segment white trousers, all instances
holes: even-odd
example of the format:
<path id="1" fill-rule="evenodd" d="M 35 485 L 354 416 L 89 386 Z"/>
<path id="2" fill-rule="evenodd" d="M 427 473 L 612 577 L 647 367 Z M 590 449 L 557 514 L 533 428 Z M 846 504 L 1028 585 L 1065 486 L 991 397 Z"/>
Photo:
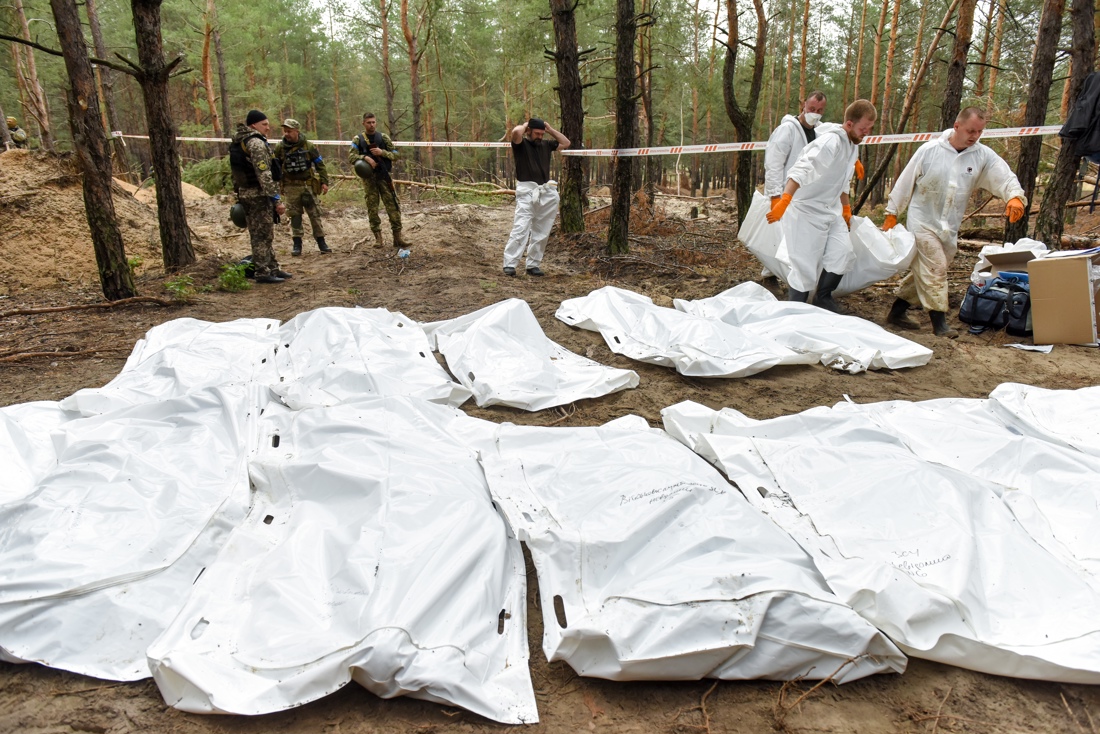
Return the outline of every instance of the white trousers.
<path id="1" fill-rule="evenodd" d="M 546 244 L 557 214 L 560 199 L 556 181 L 552 180 L 543 185 L 522 181 L 516 182 L 516 200 L 514 224 L 504 251 L 503 267 L 517 267 L 520 259 L 526 249 L 526 268 L 539 267 L 543 258 Z"/>
<path id="2" fill-rule="evenodd" d="M 842 215 L 809 210 L 798 206 L 797 200 L 790 204 L 781 222 L 791 264 L 788 285 L 795 290 L 805 292 L 814 291 L 822 270 L 837 274 L 849 272 L 856 259 L 847 228 Z"/>

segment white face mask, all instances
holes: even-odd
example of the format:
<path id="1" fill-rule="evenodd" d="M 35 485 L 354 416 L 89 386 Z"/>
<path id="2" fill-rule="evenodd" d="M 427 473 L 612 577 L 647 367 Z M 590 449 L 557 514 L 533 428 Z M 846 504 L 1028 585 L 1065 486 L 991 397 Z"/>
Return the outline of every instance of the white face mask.
<path id="1" fill-rule="evenodd" d="M 803 115 L 805 122 L 811 127 L 816 127 L 820 123 L 822 116 L 821 114 L 817 113 L 804 112 Z"/>

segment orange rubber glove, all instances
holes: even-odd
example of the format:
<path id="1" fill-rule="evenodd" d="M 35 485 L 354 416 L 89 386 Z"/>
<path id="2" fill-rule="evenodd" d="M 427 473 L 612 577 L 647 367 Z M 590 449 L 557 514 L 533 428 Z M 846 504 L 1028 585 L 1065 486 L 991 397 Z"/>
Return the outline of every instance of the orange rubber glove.
<path id="1" fill-rule="evenodd" d="M 792 199 L 792 194 L 784 193 L 776 202 L 773 198 L 773 204 L 769 212 L 767 213 L 766 218 L 769 223 L 775 223 L 781 219 Z"/>
<path id="2" fill-rule="evenodd" d="M 780 200 L 781 196 L 771 196 L 770 199 L 771 205 L 774 207 L 776 203 Z"/>
<path id="3" fill-rule="evenodd" d="M 1024 206 L 1022 200 L 1015 196 L 1006 203 L 1005 215 L 1008 219 L 1010 223 L 1014 223 L 1018 221 L 1024 216 L 1025 212 Z"/>
<path id="4" fill-rule="evenodd" d="M 849 229 L 850 229 L 851 225 L 851 220 L 852 214 L 850 205 L 844 204 L 842 210 L 842 215 Z"/>
<path id="5" fill-rule="evenodd" d="M 865 170 L 863 165 L 861 161 L 857 159 L 855 163 L 854 171 L 856 175 L 859 180 L 863 180 L 865 177 Z"/>
<path id="6" fill-rule="evenodd" d="M 896 215 L 892 214 L 887 214 L 883 223 L 882 227 L 882 231 L 888 231 L 897 225 L 898 221 Z"/>

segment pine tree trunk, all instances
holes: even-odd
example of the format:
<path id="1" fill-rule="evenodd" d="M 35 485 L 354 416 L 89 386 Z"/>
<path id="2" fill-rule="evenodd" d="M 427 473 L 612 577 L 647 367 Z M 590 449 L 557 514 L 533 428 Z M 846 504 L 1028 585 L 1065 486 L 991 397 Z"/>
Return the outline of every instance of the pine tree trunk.
<path id="1" fill-rule="evenodd" d="M 1000 59 L 1003 34 L 1003 24 L 1006 7 L 1006 0 L 997 0 L 997 18 L 993 41 L 994 45 L 990 64 L 988 98 L 986 109 L 988 115 L 994 108 L 994 96 Z"/>
<path id="2" fill-rule="evenodd" d="M 801 53 L 799 77 L 799 103 L 800 107 L 805 101 L 806 95 L 806 74 L 808 50 L 808 28 L 810 12 L 810 0 L 806 0 L 804 4 L 801 33 Z"/>
<path id="3" fill-rule="evenodd" d="M 156 180 L 157 209 L 165 270 L 173 271 L 196 262 L 192 247 L 182 191 L 182 184 L 177 135 L 170 104 L 169 79 L 172 70 L 182 57 L 169 64 L 164 60 L 160 20 L 161 0 L 131 0 L 131 4 L 139 63 L 142 69 L 139 81 L 142 88 L 148 125 L 149 143 Z"/>
<path id="4" fill-rule="evenodd" d="M 636 147 L 635 138 L 637 111 L 634 50 L 637 23 L 634 0 L 616 0 L 615 47 L 615 131 L 614 148 L 621 149 Z M 629 218 L 632 196 L 633 163 L 635 159 L 630 157 L 615 158 L 615 166 L 611 190 L 611 199 L 607 250 L 612 254 L 621 254 L 629 251 Z"/>
<path id="5" fill-rule="evenodd" d="M 211 58 L 211 50 L 213 35 L 214 0 L 208 0 L 204 30 L 204 40 L 201 59 L 202 63 L 202 75 L 205 88 L 205 95 L 215 137 L 222 137 L 222 128 L 216 105 Z"/>
<path id="6" fill-rule="evenodd" d="M 550 54 L 556 65 L 561 118 L 561 131 L 577 148 L 582 146 L 584 130 L 583 86 L 579 70 L 580 53 L 577 44 L 575 10 L 577 4 L 572 0 L 549 0 L 555 40 L 555 51 Z M 560 190 L 560 231 L 574 233 L 583 232 L 585 227 L 583 214 L 586 202 L 586 183 L 583 166 L 584 160 L 582 156 L 562 156 L 562 178 Z"/>
<path id="7" fill-rule="evenodd" d="M 853 86 L 853 99 L 860 99 L 860 82 L 863 54 L 864 46 L 865 26 L 868 0 L 862 0 L 862 7 L 858 41 L 854 83 Z"/>
<path id="8" fill-rule="evenodd" d="M 1031 73 L 1023 126 L 1042 126 L 1045 122 L 1056 52 L 1061 30 L 1062 17 L 1066 0 L 1045 0 L 1037 40 L 1036 51 Z M 1021 139 L 1019 156 L 1016 168 L 1017 175 L 1029 203 L 1022 218 L 1015 223 L 1006 222 L 1005 242 L 1015 242 L 1027 235 L 1029 223 L 1029 210 L 1034 200 L 1042 140 L 1042 136 L 1028 136 Z"/>
<path id="9" fill-rule="evenodd" d="M 944 92 L 944 102 L 942 107 L 940 130 L 952 127 L 961 108 L 961 102 L 969 49 L 972 40 L 973 22 L 977 0 L 963 0 L 959 7 L 954 44 L 947 72 L 947 79 Z"/>
<path id="10" fill-rule="evenodd" d="M 878 104 L 880 59 L 882 36 L 884 32 L 887 14 L 890 4 L 890 0 L 883 0 L 879 23 L 876 32 L 873 54 L 871 95 L 869 101 L 873 104 Z"/>
<path id="11" fill-rule="evenodd" d="M 48 103 L 42 86 L 39 80 L 36 62 L 33 49 L 27 47 L 16 49 L 12 52 L 25 59 L 25 75 L 20 75 L 27 101 L 27 111 L 38 128 L 41 148 L 50 152 L 55 152 L 56 146 L 52 131 Z M 13 0 L 12 5 L 24 39 L 33 40 L 29 27 L 22 0 Z"/>
<path id="12" fill-rule="evenodd" d="M 740 40 L 736 0 L 726 0 L 728 33 L 723 71 L 723 94 L 727 115 L 734 126 L 738 142 L 751 142 L 758 101 L 763 80 L 767 33 L 767 18 L 761 0 L 753 0 L 757 23 L 753 68 L 748 97 L 743 105 L 738 101 L 734 85 L 736 73 L 736 58 Z M 752 152 L 736 152 L 736 195 L 739 222 L 743 222 L 749 208 L 755 183 L 752 176 Z"/>
<path id="13" fill-rule="evenodd" d="M 14 144 L 7 126 L 6 124 L 0 124 L 0 146 L 2 146 L 3 150 L 8 150 L 13 148 Z M 0 105 L 0 119 L 6 119 L 6 115 L 3 109 L 2 105 Z"/>
<path id="14" fill-rule="evenodd" d="M 115 138 L 110 132 L 123 130 L 114 103 L 114 71 L 105 67 L 96 67 L 95 72 L 99 78 L 102 95 L 101 99 L 106 116 L 107 131 L 117 166 L 117 172 L 128 173 L 129 164 L 125 144 L 121 138 Z M 108 53 L 101 30 L 95 0 L 84 0 L 96 57 L 106 59 Z"/>
<path id="15" fill-rule="evenodd" d="M 51 5 L 70 83 L 67 102 L 75 152 L 82 171 L 84 201 L 103 292 L 109 302 L 137 295 L 127 260 L 115 212 L 111 190 L 111 164 L 107 137 L 103 127 L 93 70 L 88 59 L 78 10 L 74 0 L 51 0 Z"/>
<path id="16" fill-rule="evenodd" d="M 986 11 L 986 20 L 984 28 L 984 37 L 979 59 L 978 77 L 975 83 L 975 96 L 981 99 L 984 95 L 987 70 L 987 65 L 990 48 L 989 46 L 992 35 L 992 30 L 994 23 L 994 16 L 997 10 L 997 0 L 988 0 L 988 7 Z"/>
<path id="17" fill-rule="evenodd" d="M 1064 215 L 1066 203 L 1073 193 L 1075 176 L 1081 158 L 1076 154 L 1074 141 L 1063 139 L 1051 179 L 1043 196 L 1035 227 L 1035 238 L 1045 243 L 1052 249 L 1058 249 L 1064 229 Z M 1069 99 L 1074 102 L 1082 91 L 1085 80 L 1093 68 L 1096 60 L 1096 40 L 1094 29 L 1095 0 L 1072 0 L 1070 16 L 1072 27 L 1071 58 L 1071 74 L 1069 80 Z"/>
<path id="18" fill-rule="evenodd" d="M 792 0 L 790 15 L 788 21 L 788 36 L 787 55 L 786 78 L 783 108 L 784 111 L 791 109 L 790 104 L 791 77 L 793 65 L 794 34 L 796 11 L 798 7 L 798 0 Z M 719 9 L 716 7 L 716 26 Z"/>
<path id="19" fill-rule="evenodd" d="M 220 37 L 220 31 L 216 28 L 212 32 L 212 37 L 218 69 L 221 113 L 221 117 L 226 129 L 225 131 L 227 135 L 231 128 L 231 118 L 229 109 L 227 75 Z"/>
<path id="20" fill-rule="evenodd" d="M 379 16 L 381 31 L 381 55 L 383 84 L 386 103 L 387 121 L 387 128 L 391 138 L 396 136 L 396 116 L 394 104 L 394 88 L 390 68 L 389 37 L 389 25 L 388 21 L 389 5 L 386 0 L 379 0 Z"/>
<path id="21" fill-rule="evenodd" d="M 891 88 L 898 31 L 898 23 L 901 0 L 894 0 L 890 24 L 890 38 L 887 51 L 884 79 L 884 87 L 882 104 L 879 117 L 882 122 L 880 123 L 883 129 L 887 128 L 889 117 L 889 109 Z"/>
<path id="22" fill-rule="evenodd" d="M 413 129 L 413 140 L 418 142 L 423 139 L 422 120 L 422 101 L 420 83 L 419 66 L 422 54 L 417 36 L 413 32 L 409 22 L 409 0 L 401 0 L 400 15 L 402 31 L 406 42 L 409 60 L 410 89 Z M 413 148 L 413 161 L 419 175 L 421 158 L 419 146 Z"/>

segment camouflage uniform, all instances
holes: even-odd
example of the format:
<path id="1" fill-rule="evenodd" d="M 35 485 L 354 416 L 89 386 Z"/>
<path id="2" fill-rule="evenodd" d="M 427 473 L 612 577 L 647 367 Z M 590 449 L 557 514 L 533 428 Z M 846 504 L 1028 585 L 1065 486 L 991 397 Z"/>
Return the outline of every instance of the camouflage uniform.
<path id="1" fill-rule="evenodd" d="M 279 268 L 272 246 L 274 235 L 273 219 L 274 215 L 273 207 L 280 198 L 277 185 L 272 177 L 271 169 L 272 153 L 265 137 L 257 131 L 239 122 L 230 144 L 239 146 L 252 167 L 252 176 L 235 166 L 231 167 L 234 186 L 239 201 L 245 209 L 252 250 L 252 258 L 256 277 L 276 276 Z"/>
<path id="2" fill-rule="evenodd" d="M 325 164 L 315 145 L 299 133 L 298 141 L 292 144 L 285 138 L 277 144 L 274 150 L 274 157 L 280 161 L 282 168 L 281 186 L 283 199 L 287 207 L 286 212 L 290 219 L 292 237 L 300 239 L 303 235 L 303 212 L 308 214 L 313 237 L 319 241 L 324 239 L 325 234 L 321 218 L 322 214 L 315 194 L 313 170 L 317 175 L 318 187 L 330 185 Z"/>
<path id="3" fill-rule="evenodd" d="M 379 163 L 379 169 L 372 169 L 371 175 L 362 179 L 371 230 L 380 243 L 381 233 L 381 222 L 378 210 L 379 198 L 386 210 L 393 234 L 395 246 L 407 245 L 402 238 L 402 223 L 400 210 L 392 180 L 386 180 L 385 174 L 378 172 L 383 164 Z M 364 132 L 356 135 L 351 144 L 348 159 L 353 166 L 358 161 L 367 157 L 362 153 L 371 147 Z M 381 155 L 390 161 L 397 161 L 398 153 L 390 137 L 383 133 L 377 133 L 381 138 L 381 145 L 377 146 L 384 151 Z"/>
<path id="4" fill-rule="evenodd" d="M 25 130 L 19 127 L 15 119 L 10 117 L 6 121 L 8 128 L 9 134 L 12 140 L 14 147 L 18 149 L 24 149 L 28 148 L 28 135 Z"/>

